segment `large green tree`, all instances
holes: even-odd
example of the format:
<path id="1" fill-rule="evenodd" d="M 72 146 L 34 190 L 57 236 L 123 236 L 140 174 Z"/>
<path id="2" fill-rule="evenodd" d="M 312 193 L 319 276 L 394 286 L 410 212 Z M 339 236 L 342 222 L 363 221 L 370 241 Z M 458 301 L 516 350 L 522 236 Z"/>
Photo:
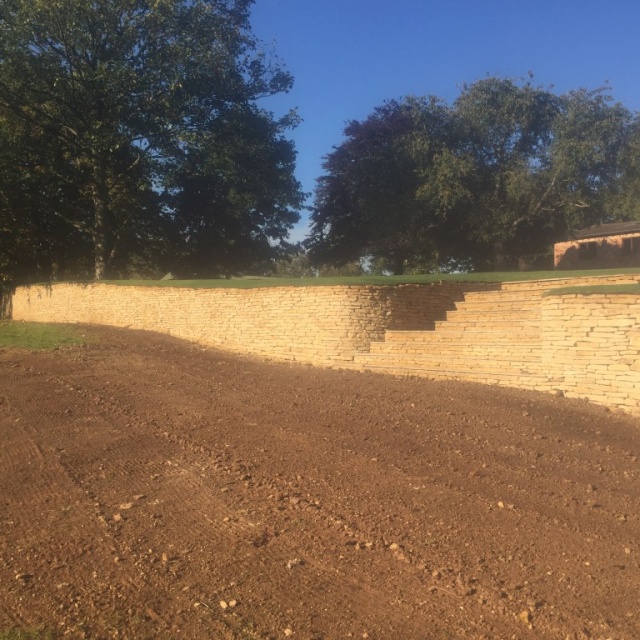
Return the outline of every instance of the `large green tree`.
<path id="1" fill-rule="evenodd" d="M 402 101 L 391 101 L 378 108 L 363 122 L 352 121 L 344 128 L 345 140 L 326 157 L 323 166 L 325 174 L 319 177 L 309 245 L 315 262 L 343 264 L 366 255 L 383 259 L 388 268 L 395 273 L 402 273 L 413 264 L 431 260 L 434 248 L 433 238 L 444 219 L 446 204 L 442 195 L 429 188 L 430 181 L 442 178 L 443 159 L 450 144 L 451 128 L 450 110 L 436 98 L 408 98 Z"/>
<path id="2" fill-rule="evenodd" d="M 618 158 L 628 132 L 630 113 L 621 105 L 612 101 L 607 91 L 601 89 L 593 91 L 580 90 L 557 96 L 549 90 L 500 78 L 488 78 L 465 87 L 454 105 L 460 129 L 459 149 L 470 156 L 472 169 L 464 179 L 471 197 L 465 228 L 474 249 L 474 258 L 480 267 L 499 268 L 516 266 L 518 258 L 527 258 L 547 252 L 553 242 L 565 237 L 569 230 L 606 220 L 605 202 L 610 189 L 618 177 Z"/>
<path id="3" fill-rule="evenodd" d="M 519 231 L 531 217 L 532 199 L 537 198 L 538 175 L 548 169 L 549 160 L 548 155 L 552 125 L 559 112 L 558 99 L 553 94 L 527 84 L 521 86 L 508 79 L 488 78 L 464 87 L 454 106 L 458 129 L 457 154 L 464 154 L 468 160 L 468 172 L 461 178 L 470 195 L 462 233 L 470 239 L 475 263 L 486 261 L 496 268 L 504 268 L 505 253 L 517 239 Z"/>
<path id="4" fill-rule="evenodd" d="M 451 108 L 435 98 L 392 101 L 377 109 L 363 122 L 350 122 L 345 131 L 345 140 L 326 157 L 323 176 L 318 180 L 310 246 L 316 261 L 345 261 L 366 255 L 386 259 L 386 268 L 397 273 L 418 264 L 434 268 L 470 266 L 477 269 L 514 267 L 548 255 L 553 242 L 564 238 L 571 229 L 631 214 L 631 192 L 637 183 L 639 149 L 630 111 L 612 100 L 607 90 L 576 90 L 560 96 L 531 82 L 490 77 L 465 86 Z"/>
<path id="5" fill-rule="evenodd" d="M 258 146 L 277 142 L 289 155 L 276 169 L 279 185 L 269 183 L 260 203 L 256 201 L 254 184 L 246 190 L 253 194 L 242 203 L 244 185 L 237 181 L 226 197 L 234 197 L 233 218 L 253 217 L 252 233 L 244 234 L 262 250 L 265 237 L 276 241 L 296 218 L 294 210 L 300 203 L 299 186 L 292 177 L 293 150 L 283 133 L 289 122 L 274 122 L 270 114 L 256 109 L 256 99 L 290 89 L 292 78 L 260 49 L 250 30 L 249 13 L 252 0 L 6 0 L 0 4 L 0 110 L 8 123 L 27 132 L 24 141 L 43 175 L 42 203 L 46 215 L 66 224 L 93 244 L 92 273 L 99 280 L 110 272 L 122 273 L 134 257 L 143 262 L 150 260 L 150 248 L 164 249 L 169 258 L 183 229 L 176 229 L 176 196 L 195 202 L 188 192 L 192 185 L 216 179 L 225 162 L 211 156 L 232 156 L 239 162 L 238 144 L 246 150 L 252 125 L 259 119 L 270 134 L 258 133 Z M 218 198 L 214 207 L 203 200 L 200 217 L 228 216 L 229 207 Z M 231 121 L 247 135 L 239 142 L 220 123 Z M 2 174 L 3 189 L 17 192 L 15 177 Z M 33 195 L 30 173 L 21 183 L 26 194 Z M 229 227 L 226 241 L 231 244 L 238 241 Z M 237 126 L 236 120 L 245 116 L 248 122 Z M 193 179 L 187 171 L 199 173 Z"/>
<path id="6" fill-rule="evenodd" d="M 294 174 L 295 152 L 291 143 L 280 135 L 284 122 L 274 122 L 269 113 L 248 105 L 235 106 L 217 114 L 205 129 L 185 139 L 185 149 L 172 160 L 168 178 L 167 202 L 172 210 L 173 244 L 176 248 L 174 269 L 186 277 L 200 277 L 241 272 L 260 264 L 267 265 L 274 254 L 274 240 L 281 243 L 286 240 L 289 230 L 299 217 L 294 210 L 302 206 L 302 197 Z"/>
<path id="7" fill-rule="evenodd" d="M 636 113 L 625 137 L 624 144 L 618 156 L 617 163 L 617 176 L 615 180 L 611 180 L 605 203 L 606 214 L 609 218 L 628 220 L 640 218 L 640 114 Z"/>

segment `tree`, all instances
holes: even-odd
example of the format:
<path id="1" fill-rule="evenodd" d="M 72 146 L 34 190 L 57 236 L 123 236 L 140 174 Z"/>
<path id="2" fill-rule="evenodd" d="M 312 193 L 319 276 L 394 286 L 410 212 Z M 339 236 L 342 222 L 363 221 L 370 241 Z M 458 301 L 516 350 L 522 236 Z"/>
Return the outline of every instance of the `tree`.
<path id="1" fill-rule="evenodd" d="M 58 193 L 59 207 L 47 206 L 47 214 L 65 222 L 92 243 L 94 278 L 103 279 L 109 270 L 121 270 L 133 252 L 143 253 L 153 243 L 169 248 L 161 234 L 174 226 L 171 196 L 190 182 L 184 174 L 200 134 L 210 145 L 198 145 L 198 153 L 220 151 L 211 139 L 222 134 L 219 119 L 231 112 L 256 120 L 255 100 L 290 88 L 292 77 L 260 50 L 250 31 L 249 10 L 253 0 L 112 0 L 108 2 L 85 0 L 7 0 L 0 5 L 0 107 L 10 123 L 25 128 L 38 163 L 50 184 L 46 200 Z M 280 237 L 282 227 L 292 223 L 299 200 L 299 187 L 289 175 L 284 195 L 270 183 L 261 220 L 253 225 L 256 243 Z M 271 123 L 270 114 L 260 113 L 264 125 L 272 124 L 272 138 L 280 135 L 286 123 Z M 237 216 L 251 216 L 252 212 L 237 205 Z M 242 184 L 235 184 L 237 199 L 242 199 Z M 282 174 L 292 170 L 292 163 L 283 163 Z M 182 169 L 181 182 L 176 177 L 178 165 Z M 275 197 L 279 205 L 274 207 L 269 198 Z M 11 176 L 1 176 L 5 185 Z"/>
<path id="2" fill-rule="evenodd" d="M 345 130 L 346 139 L 325 159 L 325 174 L 318 180 L 310 246 L 315 259 L 338 262 L 368 255 L 386 260 L 383 269 L 393 271 L 460 268 L 499 269 L 518 267 L 520 263 L 550 256 L 551 245 L 576 228 L 628 214 L 640 165 L 638 147 L 632 140 L 632 115 L 604 89 L 575 91 L 559 96 L 530 82 L 488 77 L 464 87 L 451 108 L 435 98 L 416 98 L 384 104 L 362 123 L 351 122 Z"/>
<path id="3" fill-rule="evenodd" d="M 608 193 L 618 176 L 618 157 L 628 131 L 630 114 L 623 106 L 612 101 L 606 89 L 572 91 L 560 96 L 527 82 L 520 84 L 508 79 L 488 78 L 465 87 L 454 105 L 459 131 L 459 151 L 471 158 L 471 169 L 462 179 L 471 196 L 465 227 L 476 267 L 498 269 L 516 267 L 519 259 L 549 253 L 553 243 L 564 238 L 570 230 L 606 220 L 605 204 Z"/>
<path id="4" fill-rule="evenodd" d="M 437 174 L 438 159 L 446 149 L 450 130 L 450 116 L 448 108 L 435 98 L 408 98 L 402 101 L 391 101 L 378 108 L 363 122 L 351 121 L 344 130 L 345 140 L 326 157 L 323 166 L 326 173 L 318 179 L 309 245 L 315 262 L 344 264 L 366 255 L 383 258 L 392 272 L 403 273 L 409 263 L 433 255 L 432 231 L 442 223 L 441 202 L 435 197 L 430 197 L 423 185 L 427 174 Z"/>
<path id="5" fill-rule="evenodd" d="M 13 122 L 3 116 L 0 110 L 0 174 L 3 182 L 0 191 L 0 280 L 10 281 L 31 279 L 48 280 L 57 275 L 64 275 L 68 267 L 78 274 L 85 273 L 88 266 L 84 258 L 91 249 L 87 239 L 76 229 L 67 225 L 61 217 L 48 215 L 45 211 L 52 210 L 69 213 L 67 207 L 68 199 L 75 195 L 69 184 L 57 181 L 43 163 L 42 142 L 37 130 L 28 123 Z M 55 164 L 55 157 L 49 159 L 50 166 Z"/>
<path id="6" fill-rule="evenodd" d="M 540 208 L 540 202 L 534 203 L 539 194 L 540 175 L 549 169 L 548 149 L 552 139 L 551 129 L 560 109 L 558 98 L 546 90 L 534 87 L 528 82 L 522 86 L 509 79 L 489 78 L 464 86 L 454 105 L 458 129 L 458 154 L 465 154 L 470 161 L 469 172 L 462 178 L 471 197 L 467 205 L 472 214 L 466 217 L 465 230 L 473 247 L 474 261 L 499 269 L 504 268 L 507 257 L 519 240 L 518 233 L 532 217 L 534 211 Z"/>
<path id="7" fill-rule="evenodd" d="M 282 129 L 288 125 L 287 120 L 274 122 L 269 113 L 249 105 L 239 105 L 218 113 L 206 128 L 206 132 L 190 136 L 183 151 L 172 160 L 168 178 L 170 208 L 174 213 L 173 220 L 177 252 L 174 271 L 186 277 L 209 277 L 245 271 L 256 261 L 265 263 L 274 255 L 272 243 L 285 241 L 290 228 L 299 218 L 293 210 L 302 207 L 302 197 L 298 183 L 294 177 L 295 150 L 292 143 L 282 136 Z"/>
<path id="8" fill-rule="evenodd" d="M 610 219 L 635 220 L 640 218 L 640 114 L 636 114 L 628 128 L 627 134 L 619 154 L 617 163 L 618 175 L 616 180 L 612 182 L 605 201 L 605 208 L 606 216 Z"/>

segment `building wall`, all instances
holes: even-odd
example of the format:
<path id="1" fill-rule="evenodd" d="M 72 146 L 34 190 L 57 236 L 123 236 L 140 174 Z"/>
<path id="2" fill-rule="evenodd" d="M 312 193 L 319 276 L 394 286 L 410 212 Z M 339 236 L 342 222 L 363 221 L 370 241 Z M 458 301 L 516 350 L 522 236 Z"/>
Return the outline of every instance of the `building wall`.
<path id="1" fill-rule="evenodd" d="M 590 238 L 554 244 L 554 268 L 559 269 L 586 269 L 632 267 L 640 266 L 640 233 L 618 235 L 596 238 Z M 624 242 L 635 238 L 634 251 L 626 254 L 623 248 Z M 595 255 L 589 256 L 588 244 L 595 248 Z"/>
<path id="2" fill-rule="evenodd" d="M 18 288 L 13 298 L 13 316 L 15 320 L 89 323 L 152 330 L 231 351 L 315 364 L 332 365 L 353 360 L 354 353 L 367 350 L 372 340 L 383 340 L 386 328 L 428 329 L 461 299 L 469 286 L 444 283 L 431 285 L 369 286 L 271 287 L 247 289 L 195 289 L 172 287 L 143 287 L 97 284 L 63 284 Z M 474 285 L 473 289 L 483 289 L 492 285 Z"/>

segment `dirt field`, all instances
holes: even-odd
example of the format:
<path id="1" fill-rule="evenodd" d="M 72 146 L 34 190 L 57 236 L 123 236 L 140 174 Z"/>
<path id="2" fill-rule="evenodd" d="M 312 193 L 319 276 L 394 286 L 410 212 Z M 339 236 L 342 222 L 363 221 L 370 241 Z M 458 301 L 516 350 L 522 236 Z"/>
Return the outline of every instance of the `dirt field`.
<path id="1" fill-rule="evenodd" d="M 302 639 L 367 638 L 376 639 L 640 639 L 640 421 L 574 400 L 461 383 L 439 383 L 259 362 L 212 351 L 154 334 L 87 328 L 99 343 L 47 353 L 0 351 L 0 629 L 45 629 L 69 638 Z"/>

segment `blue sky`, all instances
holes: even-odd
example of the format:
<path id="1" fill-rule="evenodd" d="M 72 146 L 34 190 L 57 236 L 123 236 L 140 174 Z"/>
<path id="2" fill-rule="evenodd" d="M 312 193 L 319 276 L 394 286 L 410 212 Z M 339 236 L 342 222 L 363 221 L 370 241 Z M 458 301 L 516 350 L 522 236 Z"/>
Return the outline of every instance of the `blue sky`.
<path id="1" fill-rule="evenodd" d="M 450 102 L 458 96 L 460 85 L 491 75 L 518 78 L 533 72 L 535 85 L 550 86 L 558 93 L 582 87 L 593 89 L 609 82 L 614 97 L 633 111 L 640 110 L 640 2 L 636 0 L 535 0 L 394 0 L 256 0 L 252 13 L 253 34 L 273 49 L 296 80 L 291 92 L 262 101 L 262 106 L 280 115 L 295 107 L 304 122 L 290 133 L 298 151 L 297 176 L 306 192 L 312 192 L 320 174 L 322 157 L 341 141 L 345 122 L 362 119 L 386 100 L 411 95 L 436 95 Z M 299 241 L 307 231 L 306 215 L 290 236 Z"/>

